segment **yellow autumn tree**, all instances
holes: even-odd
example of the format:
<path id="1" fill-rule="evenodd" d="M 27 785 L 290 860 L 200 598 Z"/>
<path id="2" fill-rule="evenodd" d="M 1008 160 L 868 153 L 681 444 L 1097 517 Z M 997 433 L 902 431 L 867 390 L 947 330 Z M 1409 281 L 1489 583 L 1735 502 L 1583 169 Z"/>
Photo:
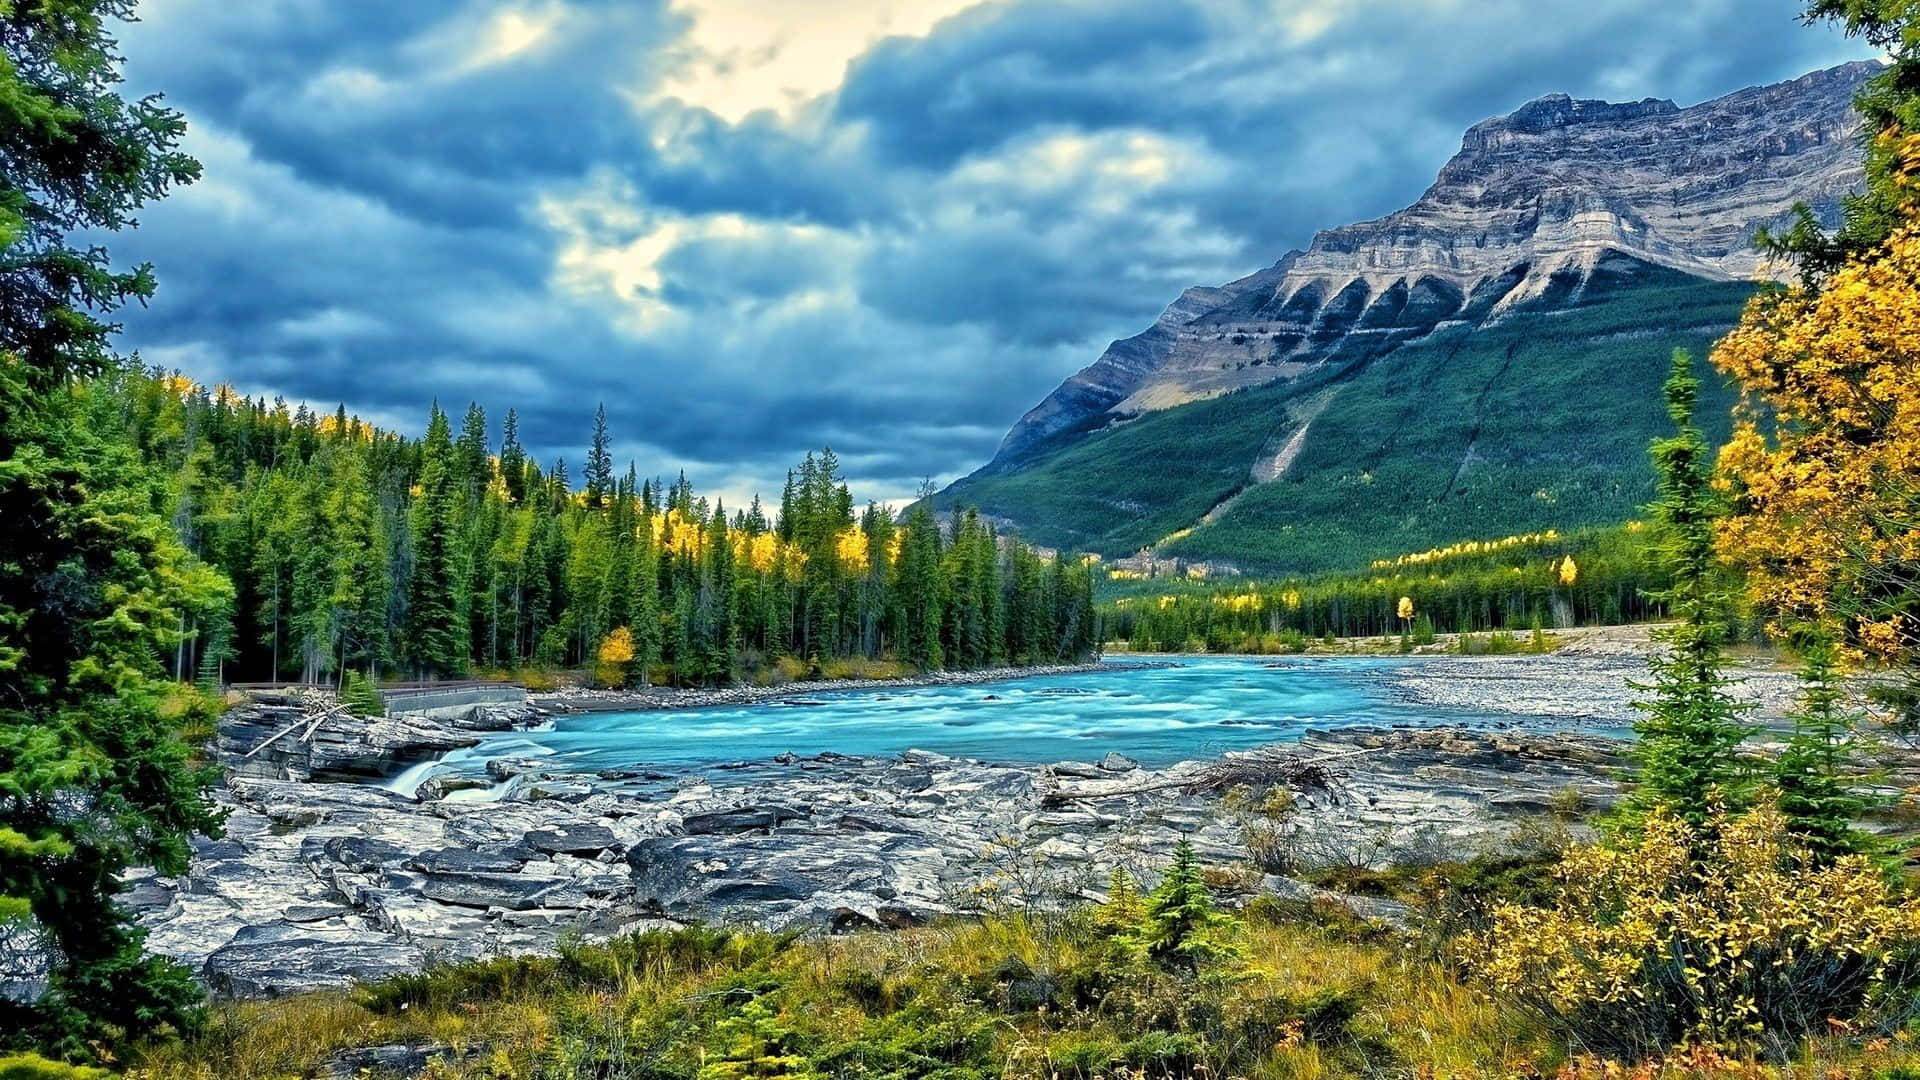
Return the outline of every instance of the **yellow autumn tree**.
<path id="1" fill-rule="evenodd" d="M 636 652 L 632 632 L 627 626 L 613 628 L 601 641 L 596 654 L 597 666 L 595 674 L 600 682 L 610 685 L 625 685 L 629 678 L 630 668 L 636 657 Z"/>
<path id="2" fill-rule="evenodd" d="M 1559 566 L 1558 571 L 1559 580 L 1561 585 L 1570 587 L 1576 583 L 1578 578 L 1578 567 L 1572 555 L 1568 554 Z"/>
<path id="3" fill-rule="evenodd" d="M 1884 249 L 1845 264 L 1818 289 L 1796 288 L 1758 298 L 1712 355 L 1716 365 L 1737 380 L 1745 399 L 1735 433 L 1719 459 L 1719 479 L 1732 496 L 1734 511 L 1718 532 L 1721 553 L 1746 570 L 1751 594 L 1776 632 L 1806 622 L 1828 623 L 1844 630 L 1854 647 L 1913 676 L 1920 671 L 1920 222 L 1894 234 Z"/>

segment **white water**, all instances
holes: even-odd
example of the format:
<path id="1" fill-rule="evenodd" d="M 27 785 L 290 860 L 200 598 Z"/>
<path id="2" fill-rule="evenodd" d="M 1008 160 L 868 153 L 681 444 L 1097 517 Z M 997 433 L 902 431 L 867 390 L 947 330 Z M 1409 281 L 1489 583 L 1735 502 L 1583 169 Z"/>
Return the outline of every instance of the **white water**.
<path id="1" fill-rule="evenodd" d="M 1107 670 L 985 684 L 812 694 L 803 702 L 630 713 L 592 713 L 562 717 L 543 730 L 502 733 L 432 764 L 410 768 L 385 786 L 410 795 L 429 774 L 483 776 L 486 760 L 503 757 L 551 759 L 553 772 L 576 773 L 654 768 L 675 770 L 743 761 L 764 761 L 784 752 L 893 756 L 911 747 L 1007 764 L 1094 759 L 1115 751 L 1152 766 L 1299 738 L 1307 729 L 1364 726 L 1562 726 L 1566 721 L 1410 705 L 1394 692 L 1389 676 L 1397 665 L 1422 661 L 1396 658 L 1272 658 L 1190 657 L 1168 667 Z M 489 790 L 456 793 L 463 799 L 499 798 L 505 784 Z"/>

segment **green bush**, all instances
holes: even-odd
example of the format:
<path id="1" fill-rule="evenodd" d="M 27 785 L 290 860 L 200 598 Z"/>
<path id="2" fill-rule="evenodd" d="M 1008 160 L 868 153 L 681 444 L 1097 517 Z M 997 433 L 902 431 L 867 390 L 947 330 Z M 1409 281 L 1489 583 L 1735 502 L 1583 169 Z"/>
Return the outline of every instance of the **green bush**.
<path id="1" fill-rule="evenodd" d="M 386 703 L 369 678 L 357 670 L 348 670 L 344 676 L 341 692 L 341 701 L 352 715 L 363 717 L 377 717 L 386 715 Z"/>
<path id="2" fill-rule="evenodd" d="M 52 1061 L 31 1054 L 0 1056 L 0 1080 L 109 1080 L 110 1074 L 104 1070 Z"/>

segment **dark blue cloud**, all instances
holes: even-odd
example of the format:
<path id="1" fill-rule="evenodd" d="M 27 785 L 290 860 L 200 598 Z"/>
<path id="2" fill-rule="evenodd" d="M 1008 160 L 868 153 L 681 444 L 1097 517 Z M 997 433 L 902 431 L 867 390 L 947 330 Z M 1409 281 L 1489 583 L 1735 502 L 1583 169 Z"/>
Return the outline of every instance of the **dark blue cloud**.
<path id="1" fill-rule="evenodd" d="M 460 6 L 365 0 L 149 0 L 123 36 L 132 91 L 162 90 L 189 115 L 206 180 L 144 214 L 144 229 L 113 240 L 117 255 L 156 262 L 163 287 L 151 309 L 128 314 L 128 343 L 197 375 L 418 427 L 429 401 L 519 411 L 523 435 L 542 457 L 579 456 L 594 403 L 604 400 L 621 446 L 648 472 L 688 466 L 697 480 L 769 490 L 807 447 L 832 442 L 858 482 L 894 496 L 984 461 L 1011 420 L 1113 338 L 1138 331 L 1186 286 L 1235 278 L 1306 242 L 1315 229 L 1389 212 L 1418 195 L 1470 124 L 1547 92 L 1691 102 L 1863 55 L 1830 32 L 1793 26 L 1799 0 L 1611 0 L 1542 14 L 1537 4 L 1214 0 L 1004 0 L 961 12 L 920 37 L 883 39 L 852 61 L 838 89 L 789 113 L 727 119 L 657 92 L 690 48 L 691 9 L 662 0 L 469 0 Z M 485 57 L 485 30 L 513 10 L 552 29 L 523 52 Z"/>

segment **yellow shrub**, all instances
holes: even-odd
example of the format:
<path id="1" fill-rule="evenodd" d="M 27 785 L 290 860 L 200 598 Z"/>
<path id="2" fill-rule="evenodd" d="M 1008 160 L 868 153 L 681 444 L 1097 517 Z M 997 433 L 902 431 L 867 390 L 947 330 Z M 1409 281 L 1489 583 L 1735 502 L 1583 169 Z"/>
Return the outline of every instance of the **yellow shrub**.
<path id="1" fill-rule="evenodd" d="M 1910 999 L 1920 959 L 1920 908 L 1903 903 L 1879 868 L 1859 857 L 1820 867 L 1791 836 L 1779 811 L 1765 807 L 1742 816 L 1718 815 L 1699 830 L 1661 811 L 1648 820 L 1643 836 L 1617 845 L 1576 848 L 1561 866 L 1562 892 L 1554 908 L 1501 907 L 1489 931 L 1464 941 L 1463 960 L 1487 985 L 1579 1044 L 1613 1056 L 1641 1058 L 1685 1042 L 1779 1053 L 1832 1022 L 1872 1022 L 1875 1008 L 1890 1005 L 1903 989 Z"/>

